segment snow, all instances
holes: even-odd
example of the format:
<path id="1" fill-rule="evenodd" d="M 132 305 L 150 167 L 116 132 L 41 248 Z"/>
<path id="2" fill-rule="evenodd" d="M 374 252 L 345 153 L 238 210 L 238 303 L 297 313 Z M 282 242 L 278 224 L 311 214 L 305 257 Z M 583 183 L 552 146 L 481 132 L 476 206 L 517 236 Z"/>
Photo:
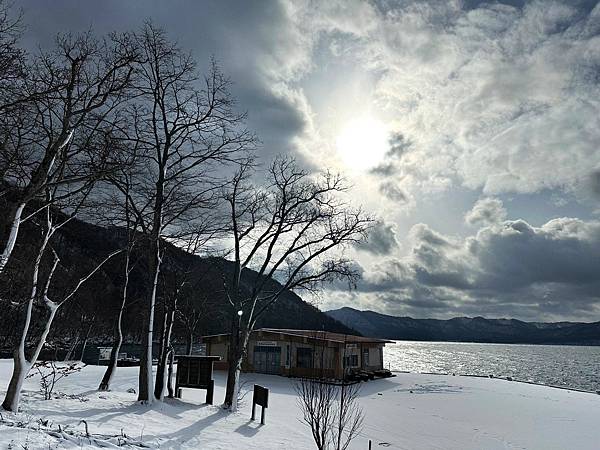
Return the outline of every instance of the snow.
<path id="1" fill-rule="evenodd" d="M 131 442 L 164 449 L 314 449 L 308 428 L 301 423 L 292 380 L 283 377 L 254 374 L 242 374 L 243 388 L 247 390 L 256 382 L 270 389 L 270 403 L 266 413 L 266 426 L 250 421 L 251 393 L 246 394 L 237 413 L 227 413 L 218 406 L 203 405 L 205 391 L 184 389 L 182 399 L 160 401 L 149 407 L 136 403 L 136 394 L 127 392 L 131 388 L 137 389 L 138 367 L 118 368 L 111 392 L 96 392 L 105 367 L 88 366 L 80 372 L 60 381 L 55 390 L 64 394 L 61 398 L 43 401 L 37 392 L 36 378 L 26 380 L 21 412 L 17 415 L 3 411 L 0 426 L 0 448 L 57 449 L 90 447 L 90 441 L 80 420 L 86 419 L 93 439 L 99 435 L 114 435 L 111 441 L 96 439 L 94 444 L 115 447 L 123 433 Z M 600 395 L 494 379 L 399 373 L 393 378 L 363 383 L 360 402 L 365 414 L 363 433 L 353 442 L 352 449 L 368 449 L 368 439 L 373 440 L 373 448 L 410 449 L 597 449 L 600 441 Z M 0 396 L 4 394 L 12 366 L 12 360 L 0 360 Z M 215 404 L 223 400 L 226 375 L 222 372 L 215 372 Z M 56 432 L 58 425 L 72 434 L 63 433 L 64 439 Z M 6 426 L 18 422 L 21 426 Z"/>

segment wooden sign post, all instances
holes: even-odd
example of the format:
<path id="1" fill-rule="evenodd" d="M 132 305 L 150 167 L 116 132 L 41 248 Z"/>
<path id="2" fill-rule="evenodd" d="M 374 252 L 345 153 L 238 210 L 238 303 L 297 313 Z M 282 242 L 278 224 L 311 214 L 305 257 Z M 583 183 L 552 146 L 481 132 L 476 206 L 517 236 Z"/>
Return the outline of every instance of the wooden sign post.
<path id="1" fill-rule="evenodd" d="M 269 391 L 267 388 L 254 384 L 253 398 L 252 413 L 251 420 L 255 420 L 255 410 L 257 404 L 262 407 L 261 414 L 261 425 L 265 425 L 265 410 L 268 406 L 268 401 Z"/>
<path id="2" fill-rule="evenodd" d="M 212 379 L 213 369 L 213 362 L 222 359 L 218 356 L 199 356 L 177 355 L 177 370 L 175 392 L 175 396 L 180 399 L 182 387 L 200 389 L 206 389 L 207 391 L 205 403 L 213 405 L 214 387 L 214 380 Z"/>

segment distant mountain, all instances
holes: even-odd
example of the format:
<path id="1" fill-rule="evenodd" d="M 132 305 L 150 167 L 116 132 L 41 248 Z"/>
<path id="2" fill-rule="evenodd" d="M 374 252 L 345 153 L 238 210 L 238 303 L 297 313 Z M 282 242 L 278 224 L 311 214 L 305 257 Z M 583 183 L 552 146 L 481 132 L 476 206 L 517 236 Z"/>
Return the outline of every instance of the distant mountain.
<path id="1" fill-rule="evenodd" d="M 396 340 L 443 341 L 470 342 L 551 344 L 600 345 L 600 322 L 588 323 L 561 322 L 549 323 L 526 322 L 514 319 L 492 319 L 459 317 L 447 320 L 427 319 L 415 319 L 408 317 L 399 317 L 381 314 L 371 311 L 361 311 L 347 307 L 325 312 L 331 317 L 367 336 Z"/>

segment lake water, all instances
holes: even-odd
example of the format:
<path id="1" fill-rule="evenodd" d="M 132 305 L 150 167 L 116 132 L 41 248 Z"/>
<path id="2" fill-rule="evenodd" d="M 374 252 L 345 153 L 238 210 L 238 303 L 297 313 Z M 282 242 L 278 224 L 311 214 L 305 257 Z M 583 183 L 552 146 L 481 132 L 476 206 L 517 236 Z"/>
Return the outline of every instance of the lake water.
<path id="1" fill-rule="evenodd" d="M 594 391 L 600 390 L 600 346 L 564 346 L 462 343 L 397 341 L 392 344 L 387 344 L 384 351 L 384 363 L 386 368 L 399 371 L 442 373 L 462 375 L 493 375 L 497 377 L 511 377 L 515 380 Z"/>

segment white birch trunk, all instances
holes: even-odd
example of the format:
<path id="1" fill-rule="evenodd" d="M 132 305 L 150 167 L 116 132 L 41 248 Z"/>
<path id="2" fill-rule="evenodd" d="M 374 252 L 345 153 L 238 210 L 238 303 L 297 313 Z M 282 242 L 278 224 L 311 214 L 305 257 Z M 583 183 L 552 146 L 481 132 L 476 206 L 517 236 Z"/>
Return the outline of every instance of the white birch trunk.
<path id="1" fill-rule="evenodd" d="M 0 257 L 0 273 L 2 273 L 11 255 L 15 245 L 17 239 L 22 217 L 22 214 L 25 207 L 25 202 L 17 206 L 12 223 L 8 238 L 1 256 Z"/>
<path id="2" fill-rule="evenodd" d="M 151 404 L 154 398 L 153 391 L 153 375 L 152 371 L 153 347 L 153 337 L 154 315 L 157 289 L 160 270 L 160 258 L 157 258 L 157 264 L 155 270 L 149 308 L 146 338 L 144 343 L 145 347 L 140 361 L 139 390 L 138 401 L 147 404 Z"/>
<path id="3" fill-rule="evenodd" d="M 26 323 L 26 328 L 24 328 L 19 346 L 15 353 L 13 371 L 7 392 L 2 407 L 6 410 L 14 412 L 18 412 L 23 383 L 31 368 L 36 362 L 45 343 L 59 305 L 51 301 L 46 296 L 45 303 L 49 311 L 49 315 L 44 326 L 44 330 L 41 335 L 35 350 L 29 362 L 25 356 L 25 347 L 26 337 L 29 327 L 31 316 L 31 310 L 28 304 L 28 309 Z"/>

